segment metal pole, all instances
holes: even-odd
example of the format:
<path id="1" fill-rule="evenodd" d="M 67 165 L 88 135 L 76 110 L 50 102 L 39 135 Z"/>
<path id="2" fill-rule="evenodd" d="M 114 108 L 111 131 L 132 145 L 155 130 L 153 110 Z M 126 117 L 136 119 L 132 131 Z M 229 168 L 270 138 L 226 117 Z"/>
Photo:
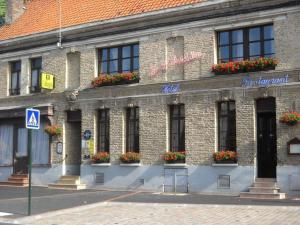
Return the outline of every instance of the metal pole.
<path id="1" fill-rule="evenodd" d="M 28 165 L 29 180 L 28 195 L 28 216 L 32 215 L 31 214 L 31 181 L 32 165 L 32 156 L 31 152 L 32 144 L 32 130 L 30 129 L 28 129 L 28 156 L 29 154 Z"/>

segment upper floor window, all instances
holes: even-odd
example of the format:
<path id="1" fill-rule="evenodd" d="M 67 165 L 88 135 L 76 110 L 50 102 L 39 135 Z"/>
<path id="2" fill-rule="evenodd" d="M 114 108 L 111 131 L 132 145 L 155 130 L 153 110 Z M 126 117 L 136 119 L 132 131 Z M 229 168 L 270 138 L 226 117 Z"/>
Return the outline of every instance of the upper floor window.
<path id="1" fill-rule="evenodd" d="M 219 150 L 225 150 L 236 151 L 236 115 L 235 102 L 233 101 L 225 101 L 223 102 L 219 102 L 218 105 L 218 128 L 219 146 Z"/>
<path id="2" fill-rule="evenodd" d="M 130 107 L 132 108 L 127 108 L 127 112 L 126 130 L 126 151 L 129 152 L 134 152 L 139 153 L 139 108 L 137 107 Z"/>
<path id="3" fill-rule="evenodd" d="M 19 95 L 20 93 L 20 85 L 21 67 L 21 61 L 14 61 L 16 62 L 12 62 L 10 66 L 11 66 L 11 78 L 10 87 L 9 91 L 10 95 Z"/>
<path id="4" fill-rule="evenodd" d="M 34 58 L 32 59 L 31 60 L 31 82 L 30 91 L 31 93 L 40 92 L 41 88 L 40 87 L 40 77 L 42 66 L 42 58 Z"/>
<path id="5" fill-rule="evenodd" d="M 109 152 L 109 124 L 110 126 L 109 119 L 109 109 L 100 109 L 98 113 L 98 125 L 99 123 L 98 130 L 99 137 L 98 141 L 98 145 L 99 151 L 104 152 Z"/>
<path id="6" fill-rule="evenodd" d="M 261 57 L 272 57 L 275 55 L 274 36 L 273 29 L 273 25 L 265 25 L 263 26 L 251 27 L 247 28 L 218 32 L 218 63 L 233 61 L 240 61 L 248 59 L 253 59 Z"/>
<path id="7" fill-rule="evenodd" d="M 105 48 L 99 49 L 99 73 L 102 74 L 112 74 L 137 71 L 139 70 L 139 45 L 137 44 L 132 44 L 130 45 L 126 45 L 117 47 Z"/>
<path id="8" fill-rule="evenodd" d="M 170 108 L 170 151 L 176 152 L 181 151 L 185 151 L 185 111 L 183 103 L 178 105 L 171 105 Z"/>

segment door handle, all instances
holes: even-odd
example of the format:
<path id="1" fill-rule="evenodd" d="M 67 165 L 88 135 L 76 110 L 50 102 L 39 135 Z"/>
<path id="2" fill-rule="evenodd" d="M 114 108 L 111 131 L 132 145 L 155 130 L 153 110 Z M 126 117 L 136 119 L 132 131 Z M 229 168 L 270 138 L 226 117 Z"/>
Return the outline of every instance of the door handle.
<path id="1" fill-rule="evenodd" d="M 261 134 L 259 134 L 259 138 L 262 138 L 264 136 Z"/>
<path id="2" fill-rule="evenodd" d="M 275 136 L 272 134 L 269 135 L 271 138 Z"/>

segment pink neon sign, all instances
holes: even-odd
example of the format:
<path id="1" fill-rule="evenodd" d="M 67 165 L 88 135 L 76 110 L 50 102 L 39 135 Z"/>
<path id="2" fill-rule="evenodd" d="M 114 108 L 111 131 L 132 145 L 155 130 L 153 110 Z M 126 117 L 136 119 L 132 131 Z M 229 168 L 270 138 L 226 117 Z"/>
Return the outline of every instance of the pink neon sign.
<path id="1" fill-rule="evenodd" d="M 150 78 L 153 78 L 158 75 L 162 73 L 165 73 L 168 67 L 179 65 L 187 64 L 199 59 L 202 58 L 202 53 L 192 52 L 182 57 L 175 57 L 171 60 L 169 61 L 165 64 L 161 64 L 160 66 L 156 67 L 151 67 L 150 70 Z"/>

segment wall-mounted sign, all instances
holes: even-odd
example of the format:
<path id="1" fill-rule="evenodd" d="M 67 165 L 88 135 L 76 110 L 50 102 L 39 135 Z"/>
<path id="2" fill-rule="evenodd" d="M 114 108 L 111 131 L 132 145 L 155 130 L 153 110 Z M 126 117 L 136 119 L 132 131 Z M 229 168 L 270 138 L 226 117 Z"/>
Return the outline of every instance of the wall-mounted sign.
<path id="1" fill-rule="evenodd" d="M 300 139 L 296 138 L 293 139 L 288 142 L 287 143 L 288 154 L 296 155 L 300 155 Z"/>
<path id="2" fill-rule="evenodd" d="M 61 155 L 63 152 L 63 143 L 62 142 L 58 142 L 56 145 L 56 153 Z"/>
<path id="3" fill-rule="evenodd" d="M 41 88 L 45 89 L 52 90 L 54 89 L 55 81 L 54 75 L 53 75 L 46 73 L 42 73 L 41 76 Z"/>
<path id="4" fill-rule="evenodd" d="M 90 140 L 91 136 L 92 136 L 92 132 L 89 130 L 85 130 L 83 134 L 83 139 L 86 140 Z"/>
<path id="5" fill-rule="evenodd" d="M 91 139 L 87 141 L 87 144 L 90 155 L 93 155 L 94 153 L 94 141 L 95 140 Z"/>
<path id="6" fill-rule="evenodd" d="M 170 94 L 180 92 L 180 84 L 167 84 L 163 86 L 162 89 L 162 93 L 165 94 Z"/>
<path id="7" fill-rule="evenodd" d="M 243 87 L 268 87 L 274 85 L 278 85 L 288 83 L 288 75 L 286 75 L 282 77 L 270 78 L 265 78 L 259 77 L 258 79 L 254 79 L 249 76 L 247 76 L 244 78 L 243 78 L 241 83 Z"/>

